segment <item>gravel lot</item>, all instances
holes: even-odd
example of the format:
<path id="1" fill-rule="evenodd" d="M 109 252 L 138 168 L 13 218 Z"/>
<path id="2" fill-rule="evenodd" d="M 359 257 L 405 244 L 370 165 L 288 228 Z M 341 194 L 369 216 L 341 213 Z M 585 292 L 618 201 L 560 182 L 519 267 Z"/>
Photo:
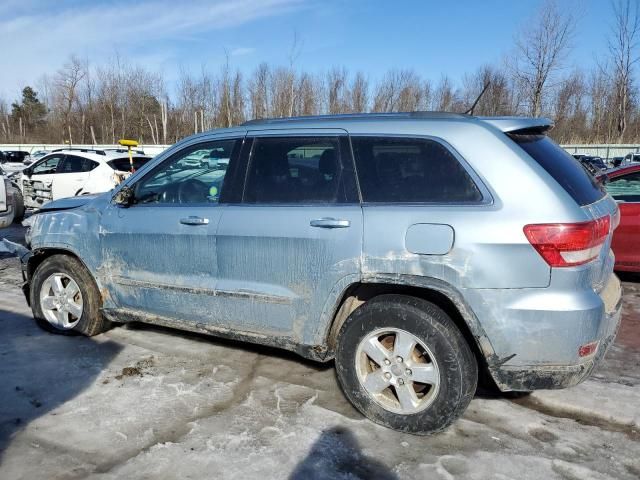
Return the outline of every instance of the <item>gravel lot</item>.
<path id="1" fill-rule="evenodd" d="M 0 479 L 146 478 L 181 479 L 187 478 L 408 479 L 508 478 L 529 479 L 638 479 L 640 473 L 640 277 L 624 276 L 624 316 L 617 342 L 593 377 L 577 387 L 562 391 L 537 392 L 527 398 L 510 399 L 503 396 L 477 395 L 464 417 L 445 433 L 429 437 L 406 436 L 372 424 L 352 408 L 340 392 L 332 366 L 315 364 L 285 352 L 143 325 L 122 326 L 90 339 L 47 334 L 36 327 L 20 290 L 21 276 L 17 258 L 0 258 Z M 22 228 L 16 227 L 0 233 L 14 241 L 22 238 Z"/>

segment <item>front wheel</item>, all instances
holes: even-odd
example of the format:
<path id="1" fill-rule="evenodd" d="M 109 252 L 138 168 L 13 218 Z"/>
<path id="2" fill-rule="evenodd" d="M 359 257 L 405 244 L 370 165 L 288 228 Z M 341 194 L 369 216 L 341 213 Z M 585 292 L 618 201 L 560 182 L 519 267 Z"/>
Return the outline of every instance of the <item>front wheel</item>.
<path id="1" fill-rule="evenodd" d="M 68 335 L 81 334 L 92 336 L 104 331 L 109 327 L 109 323 L 100 313 L 101 299 L 97 286 L 91 275 L 81 262 L 75 258 L 67 255 L 53 255 L 44 260 L 35 271 L 31 282 L 30 301 L 34 317 L 38 325 L 49 332 Z"/>
<path id="2" fill-rule="evenodd" d="M 422 299 L 399 295 L 382 295 L 369 301 L 354 311 L 345 322 L 339 333 L 336 355 L 337 375 L 345 395 L 361 413 L 376 423 L 404 432 L 422 435 L 438 432 L 448 427 L 465 411 L 476 390 L 478 373 L 476 360 L 461 332 L 445 312 L 435 305 Z"/>

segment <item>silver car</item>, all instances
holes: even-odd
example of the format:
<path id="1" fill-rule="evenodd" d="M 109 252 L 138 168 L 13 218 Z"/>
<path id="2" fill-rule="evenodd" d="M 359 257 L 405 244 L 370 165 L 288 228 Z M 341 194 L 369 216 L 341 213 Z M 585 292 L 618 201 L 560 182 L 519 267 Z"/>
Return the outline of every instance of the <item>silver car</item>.
<path id="1" fill-rule="evenodd" d="M 189 137 L 159 155 L 110 193 L 53 201 L 28 220 L 30 251 L 21 251 L 27 296 L 38 324 L 53 332 L 96 335 L 114 324 L 139 321 L 284 348 L 321 362 L 334 361 L 345 396 L 371 421 L 417 435 L 441 431 L 462 415 L 474 395 L 479 378 L 491 378 L 502 392 L 569 387 L 586 378 L 614 340 L 620 317 L 621 289 L 614 272 L 610 241 L 619 217 L 616 203 L 578 163 L 545 135 L 552 125 L 548 119 L 475 117 L 455 114 L 415 113 L 333 116 L 254 121 L 233 129 L 217 130 Z M 195 154 L 230 159 L 213 165 L 184 162 Z"/>

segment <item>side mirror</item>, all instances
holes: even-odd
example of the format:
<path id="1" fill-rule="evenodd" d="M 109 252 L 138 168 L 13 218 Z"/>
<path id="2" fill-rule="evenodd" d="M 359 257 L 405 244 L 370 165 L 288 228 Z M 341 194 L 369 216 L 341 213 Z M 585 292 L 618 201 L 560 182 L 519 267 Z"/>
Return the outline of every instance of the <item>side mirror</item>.
<path id="1" fill-rule="evenodd" d="M 113 203 L 122 207 L 128 207 L 133 203 L 134 199 L 134 191 L 131 187 L 125 186 L 116 193 L 112 199 Z"/>

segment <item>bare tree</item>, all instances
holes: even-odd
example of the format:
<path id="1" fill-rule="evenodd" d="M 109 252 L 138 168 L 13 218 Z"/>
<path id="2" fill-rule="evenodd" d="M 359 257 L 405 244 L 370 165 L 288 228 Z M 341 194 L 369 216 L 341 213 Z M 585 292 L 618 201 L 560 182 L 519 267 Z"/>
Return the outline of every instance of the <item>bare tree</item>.
<path id="1" fill-rule="evenodd" d="M 638 61 L 637 49 L 638 43 L 638 34 L 640 27 L 640 19 L 637 1 L 625 0 L 617 0 L 613 3 L 614 17 L 615 21 L 609 42 L 609 49 L 614 68 L 614 80 L 616 115 L 616 128 L 619 141 L 621 142 L 626 130 L 628 119 L 630 95 L 633 84 L 633 67 Z"/>
<path id="2" fill-rule="evenodd" d="M 538 116 L 542 114 L 546 90 L 549 83 L 561 68 L 569 50 L 574 28 L 574 19 L 569 9 L 561 10 L 556 0 L 547 0 L 531 25 L 525 28 L 516 39 L 516 52 L 512 67 L 515 75 L 528 103 L 528 113 L 533 116 Z"/>
<path id="3" fill-rule="evenodd" d="M 261 63 L 254 72 L 248 84 L 248 96 L 251 114 L 250 113 L 251 118 L 258 119 L 267 117 L 269 113 L 269 87 L 270 71 L 269 66 L 265 63 Z"/>
<path id="4" fill-rule="evenodd" d="M 349 92 L 349 112 L 359 113 L 366 112 L 368 108 L 369 96 L 369 83 L 365 76 L 362 72 L 357 72 L 350 85 Z"/>
<path id="5" fill-rule="evenodd" d="M 86 77 L 87 67 L 80 59 L 72 55 L 68 62 L 58 71 L 54 80 L 55 94 L 54 93 L 55 101 L 54 109 L 60 111 L 63 117 L 62 134 L 63 139 L 66 135 L 69 143 L 72 143 L 71 132 L 72 127 L 71 122 L 71 113 L 74 106 L 78 100 L 78 91 L 81 81 Z"/>

